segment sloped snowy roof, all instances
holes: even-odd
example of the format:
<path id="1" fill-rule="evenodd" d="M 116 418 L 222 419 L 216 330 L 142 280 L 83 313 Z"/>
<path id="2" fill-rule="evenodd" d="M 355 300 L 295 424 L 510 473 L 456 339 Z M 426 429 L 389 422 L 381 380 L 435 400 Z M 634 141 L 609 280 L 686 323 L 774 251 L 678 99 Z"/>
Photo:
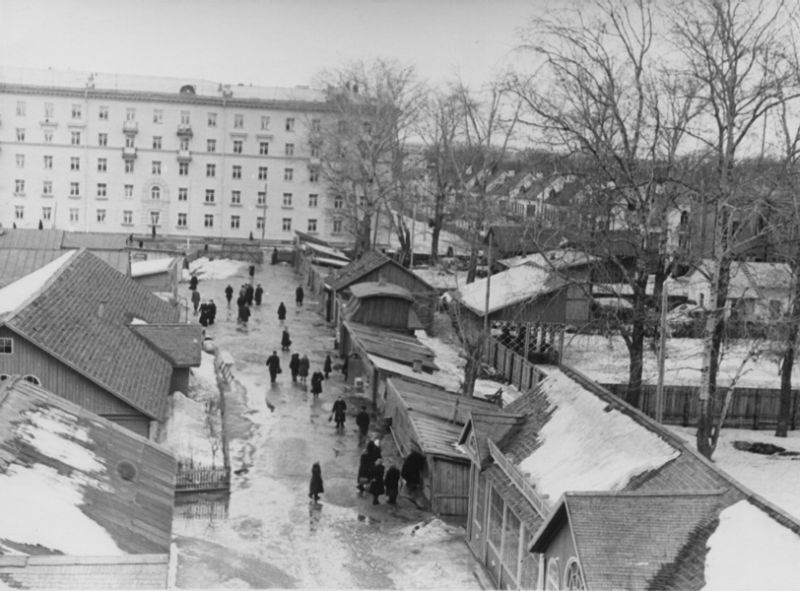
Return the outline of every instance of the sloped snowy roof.
<path id="1" fill-rule="evenodd" d="M 760 288 L 775 289 L 789 289 L 791 281 L 791 269 L 787 263 L 748 262 L 733 262 L 731 268 L 730 297 L 739 297 L 748 296 L 752 298 L 760 297 Z M 713 263 L 709 260 L 703 260 L 699 268 L 682 277 L 675 279 L 670 278 L 666 281 L 670 295 L 683 294 L 688 288 L 701 289 L 707 289 L 709 284 L 709 278 Z"/>
<path id="2" fill-rule="evenodd" d="M 133 261 L 131 264 L 131 277 L 135 278 L 145 276 L 167 272 L 176 259 L 175 257 L 166 257 L 139 261 Z"/>
<path id="3" fill-rule="evenodd" d="M 498 273 L 491 275 L 490 293 L 488 309 L 489 314 L 508 307 L 515 304 L 534 299 L 540 296 L 553 292 L 567 283 L 566 279 L 555 274 L 551 270 L 527 265 L 520 265 Z M 457 298 L 462 304 L 477 314 L 482 316 L 486 311 L 486 291 L 488 278 L 483 278 L 460 287 Z"/>
<path id="4" fill-rule="evenodd" d="M 14 311 L 39 293 L 51 278 L 60 270 L 68 264 L 77 251 L 72 250 L 67 252 L 29 274 L 0 289 L 0 316 Z"/>
<path id="5" fill-rule="evenodd" d="M 592 263 L 599 260 L 599 258 L 579 250 L 571 249 L 555 249 L 544 252 L 540 252 L 532 254 L 516 256 L 500 260 L 499 262 L 509 268 L 525 264 L 531 265 L 545 269 L 563 269 Z"/>

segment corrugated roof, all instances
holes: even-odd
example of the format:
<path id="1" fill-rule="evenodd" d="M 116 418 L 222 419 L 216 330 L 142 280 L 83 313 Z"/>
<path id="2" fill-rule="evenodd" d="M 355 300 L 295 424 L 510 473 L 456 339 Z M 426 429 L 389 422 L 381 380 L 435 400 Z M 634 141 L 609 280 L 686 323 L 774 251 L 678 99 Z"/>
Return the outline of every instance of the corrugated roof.
<path id="1" fill-rule="evenodd" d="M 79 491 L 82 496 L 80 511 L 111 537 L 120 554 L 165 554 L 169 552 L 176 469 L 176 460 L 170 452 L 156 444 L 53 393 L 17 377 L 13 377 L 0 384 L 0 473 L 8 475 L 12 466 L 16 473 L 39 468 L 57 472 L 60 482 Z M 58 554 L 61 549 L 48 546 L 60 538 L 43 531 L 35 521 L 36 505 L 28 507 L 0 507 L 0 511 L 32 511 L 30 536 L 39 536 L 43 543 L 37 554 Z M 0 531 L 1 544 L 24 553 L 24 540 L 11 540 Z M 78 532 L 65 532 L 78 537 L 70 540 L 71 554 L 77 554 L 83 543 Z M 120 466 L 130 468 L 131 479 L 124 479 Z M 59 523 L 49 523 L 49 527 L 58 529 Z M 53 455 L 57 449 L 63 450 L 58 456 Z"/>
<path id="2" fill-rule="evenodd" d="M 180 318 L 179 310 L 155 296 L 147 289 L 115 270 L 85 249 L 75 255 L 41 291 L 6 320 L 7 326 L 39 347 L 66 363 L 128 404 L 152 418 L 163 420 L 166 409 L 166 402 L 172 371 L 172 365 L 127 327 L 134 317 L 152 324 L 175 324 Z"/>
<path id="3" fill-rule="evenodd" d="M 29 274 L 61 256 L 63 252 L 56 250 L 38 250 L 1 247 L 0 250 L 0 288 L 4 287 L 24 276 Z"/>
<path id="4" fill-rule="evenodd" d="M 400 298 L 411 302 L 415 301 L 410 291 L 401 286 L 390 283 L 370 282 L 362 282 L 350 285 L 348 289 L 356 297 L 360 299 L 374 297 L 391 297 Z"/>
<path id="5" fill-rule="evenodd" d="M 63 237 L 62 248 L 72 249 L 85 248 L 92 250 L 110 250 L 125 251 L 127 247 L 127 240 L 126 236 L 120 234 L 83 232 L 65 232 Z"/>
<path id="6" fill-rule="evenodd" d="M 202 342 L 202 329 L 200 325 L 178 323 L 174 324 L 134 324 L 129 327 L 134 331 L 139 334 L 164 354 L 174 367 L 197 367 L 201 364 Z"/>
<path id="7" fill-rule="evenodd" d="M 40 230 L 36 229 L 24 229 L 20 228 L 14 229 L 3 228 L 0 232 L 0 249 L 12 248 L 17 249 L 40 250 L 60 250 L 62 246 L 64 231 L 59 230 L 47 229 Z"/>
<path id="8" fill-rule="evenodd" d="M 344 322 L 345 326 L 364 348 L 368 354 L 373 354 L 411 366 L 415 360 L 421 360 L 424 368 L 430 371 L 435 371 L 439 369 L 434 360 L 435 354 L 431 349 L 424 345 L 415 337 L 382 328 L 375 328 L 353 322 Z"/>

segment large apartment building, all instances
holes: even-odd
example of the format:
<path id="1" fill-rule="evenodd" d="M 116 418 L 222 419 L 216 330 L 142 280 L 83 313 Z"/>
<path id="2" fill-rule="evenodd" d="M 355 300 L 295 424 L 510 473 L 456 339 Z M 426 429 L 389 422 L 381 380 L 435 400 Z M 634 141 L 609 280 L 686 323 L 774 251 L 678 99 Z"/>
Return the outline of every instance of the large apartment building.
<path id="1" fill-rule="evenodd" d="M 307 88 L 281 89 L 162 78 L 0 68 L 0 225 L 37 228 L 124 233 L 155 233 L 164 236 L 264 239 L 271 243 L 292 241 L 295 229 L 340 243 L 344 238 L 342 221 L 331 215 L 334 204 L 319 176 L 319 148 L 309 140 L 328 112 L 324 92 Z"/>

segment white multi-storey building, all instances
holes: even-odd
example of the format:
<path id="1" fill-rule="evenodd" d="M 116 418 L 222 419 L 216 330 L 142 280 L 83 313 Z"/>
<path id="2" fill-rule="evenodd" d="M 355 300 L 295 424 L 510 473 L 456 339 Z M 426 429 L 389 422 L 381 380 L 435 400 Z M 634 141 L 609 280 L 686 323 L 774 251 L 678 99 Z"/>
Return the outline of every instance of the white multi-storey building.
<path id="1" fill-rule="evenodd" d="M 312 132 L 329 113 L 323 92 L 307 88 L 281 89 L 162 78 L 0 68 L 0 223 L 5 226 L 58 228 L 67 230 L 127 233 L 152 233 L 173 236 L 264 239 L 270 242 L 292 241 L 295 229 L 340 243 L 344 238 L 342 221 L 331 215 L 334 205 L 319 177 L 319 147 L 310 142 Z"/>

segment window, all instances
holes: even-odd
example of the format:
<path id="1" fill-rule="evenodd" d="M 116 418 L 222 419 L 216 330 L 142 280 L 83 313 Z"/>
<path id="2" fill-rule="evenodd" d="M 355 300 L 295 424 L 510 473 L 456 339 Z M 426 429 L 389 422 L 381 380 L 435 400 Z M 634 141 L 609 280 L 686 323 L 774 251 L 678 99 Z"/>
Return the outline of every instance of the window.
<path id="1" fill-rule="evenodd" d="M 126 108 L 126 121 L 134 121 L 135 119 L 136 113 L 136 109 L 134 108 Z"/>
<path id="2" fill-rule="evenodd" d="M 98 145 L 101 146 L 107 146 L 108 138 L 108 134 L 106 133 L 99 133 L 98 136 Z"/>
<path id="3" fill-rule="evenodd" d="M 80 186 L 79 182 L 71 182 L 70 185 L 70 196 L 74 197 L 76 196 L 80 196 Z"/>
<path id="4" fill-rule="evenodd" d="M 180 114 L 180 123 L 183 125 L 189 125 L 190 123 L 190 112 L 188 111 L 181 111 Z"/>
<path id="5" fill-rule="evenodd" d="M 518 556 L 520 545 L 520 522 L 517 516 L 507 507 L 504 525 L 504 540 L 502 552 L 502 561 L 512 572 L 515 579 L 516 577 L 516 567 L 518 560 Z M 518 587 L 514 584 L 514 588 Z"/>
<path id="6" fill-rule="evenodd" d="M 81 135 L 80 131 L 72 131 L 71 134 L 71 144 L 74 145 L 80 145 L 81 141 Z"/>
<path id="7" fill-rule="evenodd" d="M 135 138 L 132 136 L 126 136 L 125 139 L 125 147 L 130 148 L 136 147 L 135 146 Z"/>
<path id="8" fill-rule="evenodd" d="M 189 172 L 189 163 L 187 162 L 180 162 L 179 165 L 179 176 L 188 176 Z"/>
<path id="9" fill-rule="evenodd" d="M 47 143 L 52 143 L 53 141 L 53 132 L 48 130 L 45 130 L 43 134 L 44 136 L 44 142 Z M 22 140 L 23 142 L 24 140 L 24 135 Z"/>
<path id="10" fill-rule="evenodd" d="M 260 206 L 264 206 L 266 203 L 266 192 L 264 191 L 259 191 L 257 194 L 257 205 Z"/>
<path id="11" fill-rule="evenodd" d="M 293 156 L 294 154 L 294 144 L 292 143 L 288 143 L 286 144 L 285 145 L 285 156 Z"/>
<path id="12" fill-rule="evenodd" d="M 126 160 L 124 164 L 124 169 L 125 173 L 129 173 L 130 174 L 134 173 L 134 161 L 132 160 Z"/>
<path id="13" fill-rule="evenodd" d="M 161 173 L 161 162 L 159 161 L 152 161 L 151 171 L 153 175 L 160 175 Z"/>
<path id="14" fill-rule="evenodd" d="M 132 198 L 133 196 L 133 185 L 129 184 L 125 184 L 127 185 L 124 185 L 124 197 L 127 198 Z"/>
<path id="15" fill-rule="evenodd" d="M 235 114 L 234 117 L 234 128 L 240 129 L 244 127 L 244 118 L 242 114 Z"/>
<path id="16" fill-rule="evenodd" d="M 310 219 L 308 220 L 308 224 L 307 231 L 310 233 L 316 233 L 317 231 L 317 220 L 315 219 Z"/>
<path id="17" fill-rule="evenodd" d="M 19 168 L 24 168 L 25 162 L 25 155 L 23 154 L 17 154 L 15 155 L 16 167 Z"/>
<path id="18" fill-rule="evenodd" d="M 241 140 L 234 140 L 233 143 L 233 152 L 237 154 L 241 154 L 243 151 L 243 141 Z"/>
<path id="19" fill-rule="evenodd" d="M 160 225 L 160 212 L 158 211 L 151 211 L 150 214 L 150 225 L 152 226 L 156 226 Z"/>
<path id="20" fill-rule="evenodd" d="M 44 115 L 46 120 L 54 117 L 54 104 L 52 103 L 45 103 L 44 106 Z"/>
<path id="21" fill-rule="evenodd" d="M 13 339 L 6 337 L 0 337 L 0 354 L 13 354 Z"/>
<path id="22" fill-rule="evenodd" d="M 161 190 L 159 186 L 153 186 L 150 191 L 152 200 L 160 200 L 161 194 Z"/>
<path id="23" fill-rule="evenodd" d="M 163 121 L 163 110 L 161 109 L 154 109 L 153 114 L 153 123 L 156 124 L 161 124 Z"/>
<path id="24" fill-rule="evenodd" d="M 363 133 L 368 135 L 371 134 L 372 130 L 372 126 L 370 122 L 366 121 L 362 123 L 362 129 Z"/>
<path id="25" fill-rule="evenodd" d="M 284 171 L 284 180 L 287 181 L 292 181 L 293 179 L 293 169 L 291 168 L 285 168 Z"/>
<path id="26" fill-rule="evenodd" d="M 343 134 L 346 133 L 347 129 L 347 122 L 343 120 L 339 120 L 337 124 L 337 130 L 339 134 Z"/>
<path id="27" fill-rule="evenodd" d="M 264 225 L 264 217 L 257 217 L 256 224 L 256 229 L 259 230 L 263 230 L 265 226 Z"/>
<path id="28" fill-rule="evenodd" d="M 234 205 L 240 205 L 241 203 L 241 191 L 235 190 L 231 192 L 231 204 Z"/>
<path id="29" fill-rule="evenodd" d="M 42 210 L 42 220 L 45 221 L 51 221 L 52 217 L 52 207 L 43 207 Z"/>
<path id="30" fill-rule="evenodd" d="M 97 197 L 106 197 L 107 195 L 107 187 L 106 183 L 98 183 L 97 186 Z"/>
<path id="31" fill-rule="evenodd" d="M 187 138 L 181 138 L 180 140 L 179 149 L 182 151 L 188 151 L 189 149 L 189 139 Z"/>
<path id="32" fill-rule="evenodd" d="M 14 216 L 16 220 L 23 220 L 24 218 L 24 206 L 15 206 L 14 209 Z"/>
<path id="33" fill-rule="evenodd" d="M 24 195 L 25 193 L 25 181 L 22 179 L 16 179 L 15 182 L 15 194 L 18 195 Z"/>
<path id="34" fill-rule="evenodd" d="M 98 223 L 105 223 L 106 219 L 106 210 L 104 209 L 97 209 L 96 212 L 96 219 Z"/>
<path id="35" fill-rule="evenodd" d="M 70 208 L 69 211 L 69 220 L 71 223 L 75 223 L 79 221 L 79 209 L 77 208 Z"/>
<path id="36" fill-rule="evenodd" d="M 123 225 L 132 225 L 133 221 L 132 223 L 133 214 L 132 210 L 124 210 L 123 213 Z"/>
<path id="37" fill-rule="evenodd" d="M 212 153 L 216 151 L 216 140 L 214 139 L 207 139 L 207 152 Z"/>
<path id="38" fill-rule="evenodd" d="M 46 155 L 43 157 L 44 167 L 46 169 L 52 169 L 53 167 L 53 156 L 51 155 Z"/>
<path id="39" fill-rule="evenodd" d="M 25 116 L 26 112 L 26 103 L 23 101 L 18 101 L 16 104 L 16 115 L 19 116 Z"/>
<path id="40" fill-rule="evenodd" d="M 43 181 L 42 192 L 43 195 L 48 195 L 48 196 L 53 194 L 53 185 L 52 181 L 48 180 L 44 180 L 46 181 Z"/>
<path id="41" fill-rule="evenodd" d="M 287 118 L 285 122 L 285 130 L 288 132 L 292 132 L 294 131 L 295 119 L 293 118 Z"/>
<path id="42" fill-rule="evenodd" d="M 100 172 L 106 172 L 107 170 L 107 159 L 105 158 L 98 158 L 97 165 L 97 171 Z"/>
<path id="43" fill-rule="evenodd" d="M 180 187 L 178 190 L 178 201 L 187 201 L 188 199 L 188 188 L 184 187 Z"/>
<path id="44" fill-rule="evenodd" d="M 269 142 L 263 141 L 259 143 L 259 154 L 262 155 L 268 155 L 269 151 Z"/>
<path id="45" fill-rule="evenodd" d="M 242 167 L 238 165 L 234 165 L 232 171 L 232 178 L 235 179 L 241 179 L 242 177 Z"/>
<path id="46" fill-rule="evenodd" d="M 231 229 L 239 229 L 240 225 L 240 216 L 231 216 Z"/>
<path id="47" fill-rule="evenodd" d="M 309 181 L 313 183 L 317 183 L 319 180 L 319 171 L 318 169 L 314 169 L 310 171 L 309 176 Z"/>
<path id="48" fill-rule="evenodd" d="M 586 589 L 583 579 L 579 564 L 576 559 L 571 558 L 565 570 L 564 581 L 562 588 L 568 591 L 582 591 Z"/>
<path id="49" fill-rule="evenodd" d="M 311 128 L 312 132 L 317 132 L 321 131 L 321 123 L 320 119 L 312 119 L 311 124 Z"/>
<path id="50" fill-rule="evenodd" d="M 283 207 L 292 207 L 292 193 L 283 193 L 283 197 L 282 202 Z"/>
<path id="51" fill-rule="evenodd" d="M 336 196 L 334 199 L 334 209 L 342 209 L 343 207 L 343 198 L 340 196 Z"/>
<path id="52" fill-rule="evenodd" d="M 217 113 L 211 112 L 209 113 L 208 114 L 208 127 L 216 127 L 217 125 Z"/>
<path id="53" fill-rule="evenodd" d="M 82 109 L 80 104 L 74 104 L 72 105 L 71 114 L 71 118 L 73 119 L 80 120 L 82 117 Z"/>
<path id="54" fill-rule="evenodd" d="M 213 226 L 213 214 L 207 214 L 205 215 L 204 216 L 204 227 L 207 228 L 212 228 Z"/>
<path id="55" fill-rule="evenodd" d="M 769 316 L 771 320 L 776 320 L 780 318 L 783 314 L 783 304 L 781 300 L 777 300 L 771 299 L 768 304 L 769 308 Z"/>
<path id="56" fill-rule="evenodd" d="M 269 129 L 270 121 L 270 117 L 268 116 L 261 116 L 261 126 L 260 126 L 262 130 L 267 130 Z"/>
<path id="57" fill-rule="evenodd" d="M 177 226 L 179 228 L 186 228 L 187 226 L 187 214 L 185 213 L 178 213 Z"/>
<path id="58" fill-rule="evenodd" d="M 267 180 L 268 172 L 268 168 L 266 167 L 259 167 L 258 172 L 258 179 L 261 180 Z"/>
<path id="59" fill-rule="evenodd" d="M 212 205 L 215 201 L 215 191 L 212 189 L 207 189 L 205 192 L 205 202 L 208 203 L 212 203 Z"/>
<path id="60" fill-rule="evenodd" d="M 310 151 L 310 156 L 313 158 L 319 158 L 321 153 L 320 146 L 316 144 L 315 144 L 311 146 Z"/>
<path id="61" fill-rule="evenodd" d="M 309 194 L 309 199 L 308 204 L 309 208 L 314 208 L 318 207 L 318 194 Z"/>
<path id="62" fill-rule="evenodd" d="M 161 150 L 162 148 L 162 137 L 160 136 L 155 136 L 154 135 L 152 144 L 153 150 Z"/>
<path id="63" fill-rule="evenodd" d="M 282 221 L 282 230 L 286 232 L 291 231 L 291 218 L 283 218 Z"/>
<path id="64" fill-rule="evenodd" d="M 70 160 L 70 170 L 73 171 L 79 171 L 80 169 L 80 158 L 78 157 L 71 157 Z"/>
<path id="65" fill-rule="evenodd" d="M 332 233 L 335 234 L 340 234 L 342 231 L 342 220 L 340 219 L 335 219 L 333 220 L 332 229 Z"/>
<path id="66" fill-rule="evenodd" d="M 17 128 L 16 131 L 16 138 L 18 142 L 25 142 L 25 136 L 26 138 L 25 129 L 23 128 Z"/>
<path id="67" fill-rule="evenodd" d="M 103 120 L 108 120 L 109 118 L 109 108 L 106 106 L 100 106 L 98 112 L 98 119 Z"/>
<path id="68" fill-rule="evenodd" d="M 207 164 L 206 167 L 206 176 L 209 177 L 215 177 L 216 164 Z"/>

